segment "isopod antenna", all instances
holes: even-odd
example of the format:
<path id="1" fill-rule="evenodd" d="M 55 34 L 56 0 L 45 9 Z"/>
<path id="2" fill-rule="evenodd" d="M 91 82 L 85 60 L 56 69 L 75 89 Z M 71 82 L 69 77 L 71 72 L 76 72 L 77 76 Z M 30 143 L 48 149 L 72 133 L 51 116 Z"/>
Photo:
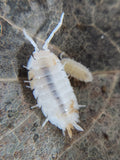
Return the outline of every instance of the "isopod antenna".
<path id="1" fill-rule="evenodd" d="M 39 52 L 38 46 L 37 45 L 33 39 L 27 34 L 25 29 L 23 29 L 23 32 L 27 40 L 28 39 L 30 41 L 33 46 L 35 50 L 34 53 L 37 52 Z"/>
<path id="2" fill-rule="evenodd" d="M 44 51 L 45 50 L 48 50 L 48 45 L 56 32 L 58 31 L 61 26 L 63 22 L 64 15 L 64 11 L 61 15 L 59 23 L 57 25 L 51 33 L 45 42 L 43 46 Z"/>

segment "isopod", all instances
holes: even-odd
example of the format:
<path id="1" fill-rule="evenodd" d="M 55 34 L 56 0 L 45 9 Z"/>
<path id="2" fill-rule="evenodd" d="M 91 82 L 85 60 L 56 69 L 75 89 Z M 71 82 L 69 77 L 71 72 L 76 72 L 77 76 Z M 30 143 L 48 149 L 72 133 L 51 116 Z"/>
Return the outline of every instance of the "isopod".
<path id="1" fill-rule="evenodd" d="M 62 13 L 60 20 L 58 24 L 45 42 L 45 43 L 42 50 L 39 50 L 38 46 L 37 45 L 31 37 L 27 34 L 25 30 L 23 30 L 25 36 L 31 43 L 34 46 L 35 50 L 29 59 L 27 65 L 28 73 L 28 77 L 30 85 L 30 87 L 33 91 L 34 96 L 37 101 L 37 105 L 34 107 L 40 107 L 46 119 L 42 126 L 43 126 L 49 121 L 60 129 L 62 130 L 63 134 L 65 134 L 66 129 L 70 138 L 72 137 L 72 129 L 74 128 L 78 130 L 79 131 L 83 131 L 83 129 L 78 125 L 79 121 L 79 115 L 78 110 L 80 107 L 84 107 L 84 105 L 79 105 L 78 103 L 72 87 L 71 86 L 70 82 L 66 73 L 64 69 L 64 66 L 60 61 L 57 56 L 48 49 L 48 45 L 51 39 L 61 26 L 63 21 L 64 13 Z"/>

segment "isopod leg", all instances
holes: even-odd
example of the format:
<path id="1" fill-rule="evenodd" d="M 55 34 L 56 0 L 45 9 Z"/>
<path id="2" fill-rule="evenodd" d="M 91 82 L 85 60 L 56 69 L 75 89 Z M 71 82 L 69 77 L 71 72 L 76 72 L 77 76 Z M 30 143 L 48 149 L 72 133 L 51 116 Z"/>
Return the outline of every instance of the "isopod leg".
<path id="1" fill-rule="evenodd" d="M 32 105 L 31 109 L 38 108 L 42 108 L 40 107 L 39 106 L 38 104 L 33 106 Z"/>
<path id="2" fill-rule="evenodd" d="M 85 105 L 78 105 L 79 108 L 85 108 L 87 106 Z"/>
<path id="3" fill-rule="evenodd" d="M 28 70 L 27 66 L 22 65 L 24 66 L 22 67 Z"/>
<path id="4" fill-rule="evenodd" d="M 48 118 L 45 118 L 47 119 L 43 122 L 42 127 L 43 128 L 46 124 L 48 122 Z"/>
<path id="5" fill-rule="evenodd" d="M 27 86 L 25 87 L 31 89 L 31 87 L 29 86 Z"/>
<path id="6" fill-rule="evenodd" d="M 79 131 L 84 131 L 83 128 L 81 128 L 75 121 L 73 125 L 75 128 L 76 129 Z"/>
<path id="7" fill-rule="evenodd" d="M 63 59 L 63 55 L 66 53 L 63 52 L 59 54 L 60 61 L 61 60 Z"/>
<path id="8" fill-rule="evenodd" d="M 26 81 L 25 79 L 24 83 L 30 83 L 30 81 Z"/>
<path id="9" fill-rule="evenodd" d="M 59 59 L 62 60 L 62 59 L 69 58 L 69 56 L 64 52 L 63 52 L 59 54 Z"/>

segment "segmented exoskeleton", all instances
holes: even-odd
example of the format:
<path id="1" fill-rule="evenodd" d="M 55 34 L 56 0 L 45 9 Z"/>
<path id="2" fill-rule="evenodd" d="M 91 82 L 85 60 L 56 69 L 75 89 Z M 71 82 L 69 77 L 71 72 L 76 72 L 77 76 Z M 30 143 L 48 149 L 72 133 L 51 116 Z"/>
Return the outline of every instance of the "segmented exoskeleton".
<path id="1" fill-rule="evenodd" d="M 63 133 L 64 133 L 66 129 L 70 138 L 72 137 L 72 131 L 73 127 L 79 131 L 83 131 L 83 129 L 77 124 L 79 121 L 79 116 L 78 109 L 84 105 L 78 105 L 78 104 L 77 100 L 66 73 L 64 70 L 64 66 L 60 61 L 57 56 L 48 49 L 48 45 L 50 41 L 59 28 L 61 27 L 64 15 L 64 13 L 62 13 L 60 20 L 60 21 L 56 27 L 45 42 L 45 43 L 42 50 L 39 50 L 36 43 L 33 40 L 26 32 L 25 30 L 23 31 L 25 36 L 31 43 L 34 46 L 35 50 L 31 56 L 29 60 L 27 65 L 28 73 L 28 77 L 31 89 L 33 90 L 33 94 L 35 98 L 37 101 L 37 107 L 41 108 L 42 111 L 46 118 L 45 123 L 44 121 L 43 126 L 49 121 L 56 126 L 61 129 L 62 129 Z"/>

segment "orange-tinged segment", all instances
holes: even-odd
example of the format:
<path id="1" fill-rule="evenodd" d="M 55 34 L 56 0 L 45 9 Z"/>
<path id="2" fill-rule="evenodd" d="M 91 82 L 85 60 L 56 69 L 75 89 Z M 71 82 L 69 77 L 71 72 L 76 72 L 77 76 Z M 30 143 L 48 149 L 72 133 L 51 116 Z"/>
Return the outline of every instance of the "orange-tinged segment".
<path id="1" fill-rule="evenodd" d="M 68 124 L 66 128 L 68 133 L 69 137 L 72 138 L 72 133 L 73 125 L 72 124 Z"/>
<path id="2" fill-rule="evenodd" d="M 78 110 L 74 108 L 74 101 L 72 99 L 72 101 L 69 108 L 69 112 L 68 113 L 70 114 L 76 112 L 78 112 Z"/>

